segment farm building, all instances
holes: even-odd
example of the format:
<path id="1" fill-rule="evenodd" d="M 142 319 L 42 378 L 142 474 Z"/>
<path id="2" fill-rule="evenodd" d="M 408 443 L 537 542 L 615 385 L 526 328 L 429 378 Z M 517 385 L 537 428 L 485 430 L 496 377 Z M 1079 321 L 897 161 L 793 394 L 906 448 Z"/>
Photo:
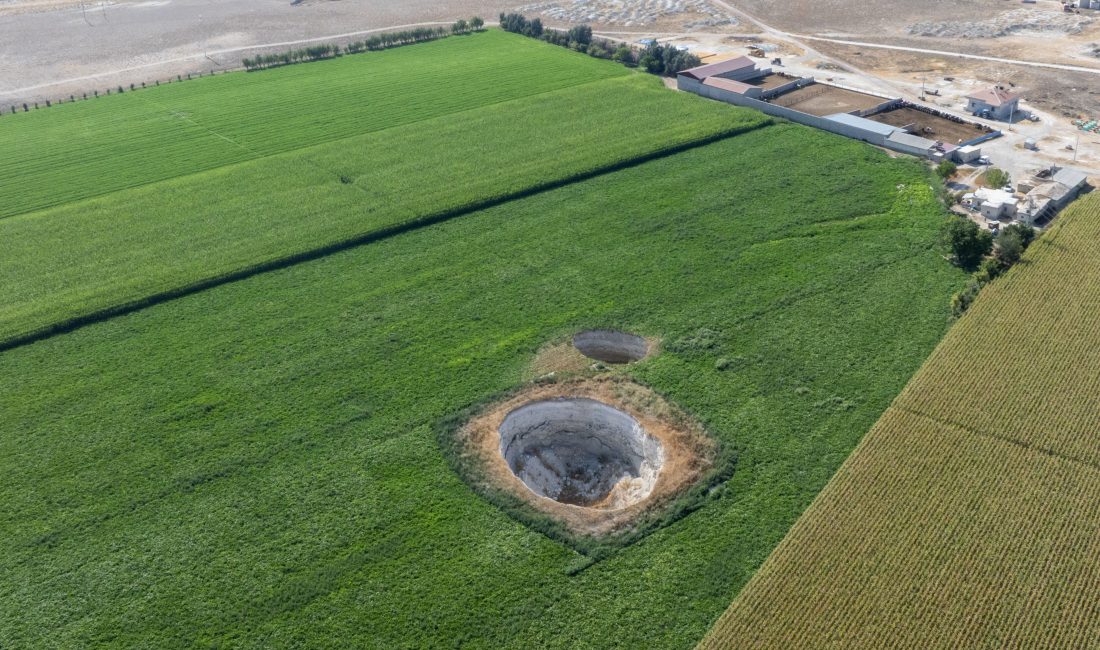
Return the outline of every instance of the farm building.
<path id="1" fill-rule="evenodd" d="M 835 132 L 879 146 L 886 146 L 887 139 L 896 131 L 896 127 L 883 124 L 847 113 L 838 113 L 826 117 L 825 119 L 838 125 L 838 129 L 830 129 Z"/>
<path id="2" fill-rule="evenodd" d="M 1020 221 L 1033 225 L 1046 221 L 1076 198 L 1087 185 L 1087 176 L 1082 172 L 1073 169 L 1056 167 L 1050 170 L 1045 170 L 1033 178 L 1037 183 L 1027 193 L 1025 197 L 1026 202 L 1019 216 Z"/>
<path id="3" fill-rule="evenodd" d="M 743 82 L 755 78 L 767 75 L 771 72 L 771 68 L 758 68 L 756 62 L 745 56 L 735 58 L 690 69 L 680 72 L 678 76 L 701 82 L 709 78 L 717 78 Z"/>
<path id="4" fill-rule="evenodd" d="M 1020 95 L 1008 91 L 1002 87 L 997 86 L 968 96 L 967 111 L 975 115 L 1003 121 L 1011 120 L 1014 113 L 1019 110 Z"/>
<path id="5" fill-rule="evenodd" d="M 763 89 L 759 87 L 739 81 L 718 77 L 709 77 L 702 81 L 703 85 L 724 90 L 735 93 L 744 95 L 748 97 L 758 98 L 762 95 Z"/>
<path id="6" fill-rule="evenodd" d="M 890 149 L 911 155 L 926 158 L 932 158 L 937 152 L 935 141 L 925 138 L 907 133 L 901 130 L 894 130 L 887 138 L 885 146 Z"/>
<path id="7" fill-rule="evenodd" d="M 1017 212 L 1018 200 L 1011 192 L 1002 189 L 980 188 L 974 193 L 972 200 L 972 207 L 978 209 L 982 216 L 991 221 L 997 221 L 1003 218 L 1011 218 L 1016 216 Z"/>

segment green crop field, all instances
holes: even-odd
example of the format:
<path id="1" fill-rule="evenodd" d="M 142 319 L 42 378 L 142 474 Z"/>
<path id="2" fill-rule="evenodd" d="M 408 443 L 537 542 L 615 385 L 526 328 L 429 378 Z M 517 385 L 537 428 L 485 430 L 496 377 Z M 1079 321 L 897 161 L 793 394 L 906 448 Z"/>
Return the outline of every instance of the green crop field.
<path id="1" fill-rule="evenodd" d="M 316 144 L 625 74 L 626 69 L 535 41 L 492 31 L 361 56 L 350 56 L 323 63 L 324 74 L 317 74 L 315 66 L 292 66 L 254 73 L 214 76 L 55 106 L 47 109 L 0 118 L 0 142 L 4 142 L 4 156 L 0 163 L 0 218 L 126 188 Z"/>
<path id="2" fill-rule="evenodd" d="M 712 648 L 860 647 L 965 648 L 1093 648 L 1100 633 L 1100 569 L 1095 561 L 1100 551 L 1100 445 L 1096 434 L 1100 427 L 1097 330 L 1100 308 L 1100 195 L 1079 200 L 1029 249 L 1020 265 L 987 287 L 729 609 L 701 647 Z"/>
<path id="3" fill-rule="evenodd" d="M 485 107 L 367 134 L 19 216 L 0 220 L 0 239 L 10 243 L 0 263 L 0 342 L 118 306 L 139 303 L 152 295 L 186 287 L 394 227 L 464 209 L 702 141 L 768 124 L 766 116 L 667 92 L 656 78 L 632 75 Z"/>
<path id="4" fill-rule="evenodd" d="M 253 74 L 233 74 L 110 98 L 127 109 L 149 94 L 265 154 L 258 158 L 166 162 L 142 181 L 75 194 L 58 205 L 1 220 L 0 380 L 0 645 L 6 647 L 690 647 L 701 639 L 939 341 L 948 325 L 949 298 L 967 279 L 945 261 L 935 242 L 945 215 L 923 164 L 891 158 L 864 144 L 662 88 L 657 79 L 515 36 L 492 33 Z M 621 328 L 661 340 L 658 355 L 613 371 L 646 385 L 696 418 L 736 458 L 731 477 L 638 539 L 589 556 L 524 524 L 473 490 L 440 438 L 442 424 L 473 405 L 523 385 L 540 349 L 593 326 Z M 394 80 L 446 47 L 462 48 L 471 62 L 447 74 L 475 77 L 505 52 L 526 57 L 530 81 L 491 101 L 492 88 L 458 112 L 423 113 L 415 124 L 402 123 L 401 103 L 435 102 Z M 286 106 L 325 90 L 331 73 L 333 95 L 355 96 L 354 74 L 369 88 L 391 88 L 389 121 L 343 137 Z M 78 128 L 77 104 L 39 112 L 24 137 Z M 234 97 L 279 97 L 268 130 L 239 109 L 218 109 Z M 345 125 L 374 119 L 345 106 Z"/>

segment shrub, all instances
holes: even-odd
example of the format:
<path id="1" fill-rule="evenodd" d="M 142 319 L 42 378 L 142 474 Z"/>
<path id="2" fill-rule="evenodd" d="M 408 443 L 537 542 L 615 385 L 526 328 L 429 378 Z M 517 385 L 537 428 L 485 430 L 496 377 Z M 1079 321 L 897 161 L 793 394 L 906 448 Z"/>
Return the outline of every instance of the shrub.
<path id="1" fill-rule="evenodd" d="M 965 289 L 955 294 L 952 298 L 952 315 L 957 318 L 964 314 L 976 298 L 981 288 L 977 281 L 971 281 Z"/>
<path id="2" fill-rule="evenodd" d="M 998 168 L 990 168 L 985 174 L 985 179 L 988 186 L 998 188 L 1003 187 L 1009 184 L 1011 180 L 1010 174 Z"/>
<path id="3" fill-rule="evenodd" d="M 955 174 L 957 170 L 956 164 L 948 160 L 943 160 L 936 168 L 936 172 L 941 178 L 945 179 L 949 178 Z"/>

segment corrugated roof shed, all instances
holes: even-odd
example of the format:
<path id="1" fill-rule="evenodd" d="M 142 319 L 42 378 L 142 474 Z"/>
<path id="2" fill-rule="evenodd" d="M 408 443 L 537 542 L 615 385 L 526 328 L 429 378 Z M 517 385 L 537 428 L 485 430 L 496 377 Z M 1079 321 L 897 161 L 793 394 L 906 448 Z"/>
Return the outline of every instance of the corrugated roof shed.
<path id="1" fill-rule="evenodd" d="M 1087 179 L 1086 173 L 1070 168 L 1060 168 L 1054 175 L 1052 180 L 1058 183 L 1065 185 L 1070 188 L 1075 188 L 1085 183 Z"/>
<path id="2" fill-rule="evenodd" d="M 746 91 L 757 87 L 752 85 L 732 80 L 719 77 L 708 77 L 703 82 L 704 85 L 711 86 L 743 95 Z"/>
<path id="3" fill-rule="evenodd" d="M 898 130 L 888 136 L 887 140 L 903 145 L 915 148 L 926 150 L 933 148 L 936 144 L 936 142 L 925 138 L 906 133 L 900 130 Z"/>
<path id="4" fill-rule="evenodd" d="M 871 120 L 846 113 L 837 113 L 826 117 L 826 119 L 844 124 L 851 127 L 860 129 L 883 136 L 888 136 L 895 131 L 897 127 L 885 124 Z"/>
<path id="5" fill-rule="evenodd" d="M 705 80 L 706 78 L 723 74 L 742 69 L 755 67 L 756 63 L 751 59 L 745 56 L 741 56 L 735 58 L 682 71 L 679 74 L 701 81 Z"/>

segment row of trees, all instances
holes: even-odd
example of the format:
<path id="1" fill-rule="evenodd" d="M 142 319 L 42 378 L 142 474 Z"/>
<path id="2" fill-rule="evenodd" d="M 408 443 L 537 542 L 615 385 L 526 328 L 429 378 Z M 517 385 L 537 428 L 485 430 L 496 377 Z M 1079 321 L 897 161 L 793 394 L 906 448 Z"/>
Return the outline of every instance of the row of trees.
<path id="1" fill-rule="evenodd" d="M 337 57 L 345 53 L 350 54 L 379 50 L 440 39 L 452 35 L 463 34 L 483 29 L 484 22 L 480 17 L 474 16 L 468 20 L 460 19 L 448 27 L 439 27 L 435 28 L 421 27 L 403 31 L 385 32 L 372 35 L 365 40 L 349 43 L 341 49 L 338 45 L 324 44 L 281 53 L 245 58 L 242 62 L 247 70 L 255 70 L 309 61 L 313 61 Z"/>
<path id="2" fill-rule="evenodd" d="M 529 19 L 518 13 L 502 14 L 500 16 L 500 26 L 507 31 L 543 40 L 549 43 L 582 52 L 594 57 L 614 60 L 629 66 L 639 66 L 652 74 L 672 76 L 683 70 L 700 65 L 700 59 L 688 52 L 654 43 L 639 52 L 628 45 L 594 37 L 590 25 L 580 25 L 564 31 L 545 28 L 538 18 Z"/>
<path id="3" fill-rule="evenodd" d="M 338 45 L 322 44 L 275 54 L 258 55 L 251 58 L 244 58 L 242 62 L 247 71 L 255 70 L 309 61 L 314 61 L 336 57 L 341 55 L 341 49 Z"/>
<path id="4" fill-rule="evenodd" d="M 1036 237 L 1036 232 L 1032 227 L 1022 224 L 1012 224 L 1000 230 L 996 237 L 968 219 L 962 217 L 951 219 L 945 226 L 943 232 L 945 243 L 951 251 L 956 264 L 967 269 L 976 269 L 967 287 L 952 297 L 952 311 L 956 317 L 961 316 L 974 301 L 982 287 L 1001 275 L 1019 261 L 1023 253 Z"/>

